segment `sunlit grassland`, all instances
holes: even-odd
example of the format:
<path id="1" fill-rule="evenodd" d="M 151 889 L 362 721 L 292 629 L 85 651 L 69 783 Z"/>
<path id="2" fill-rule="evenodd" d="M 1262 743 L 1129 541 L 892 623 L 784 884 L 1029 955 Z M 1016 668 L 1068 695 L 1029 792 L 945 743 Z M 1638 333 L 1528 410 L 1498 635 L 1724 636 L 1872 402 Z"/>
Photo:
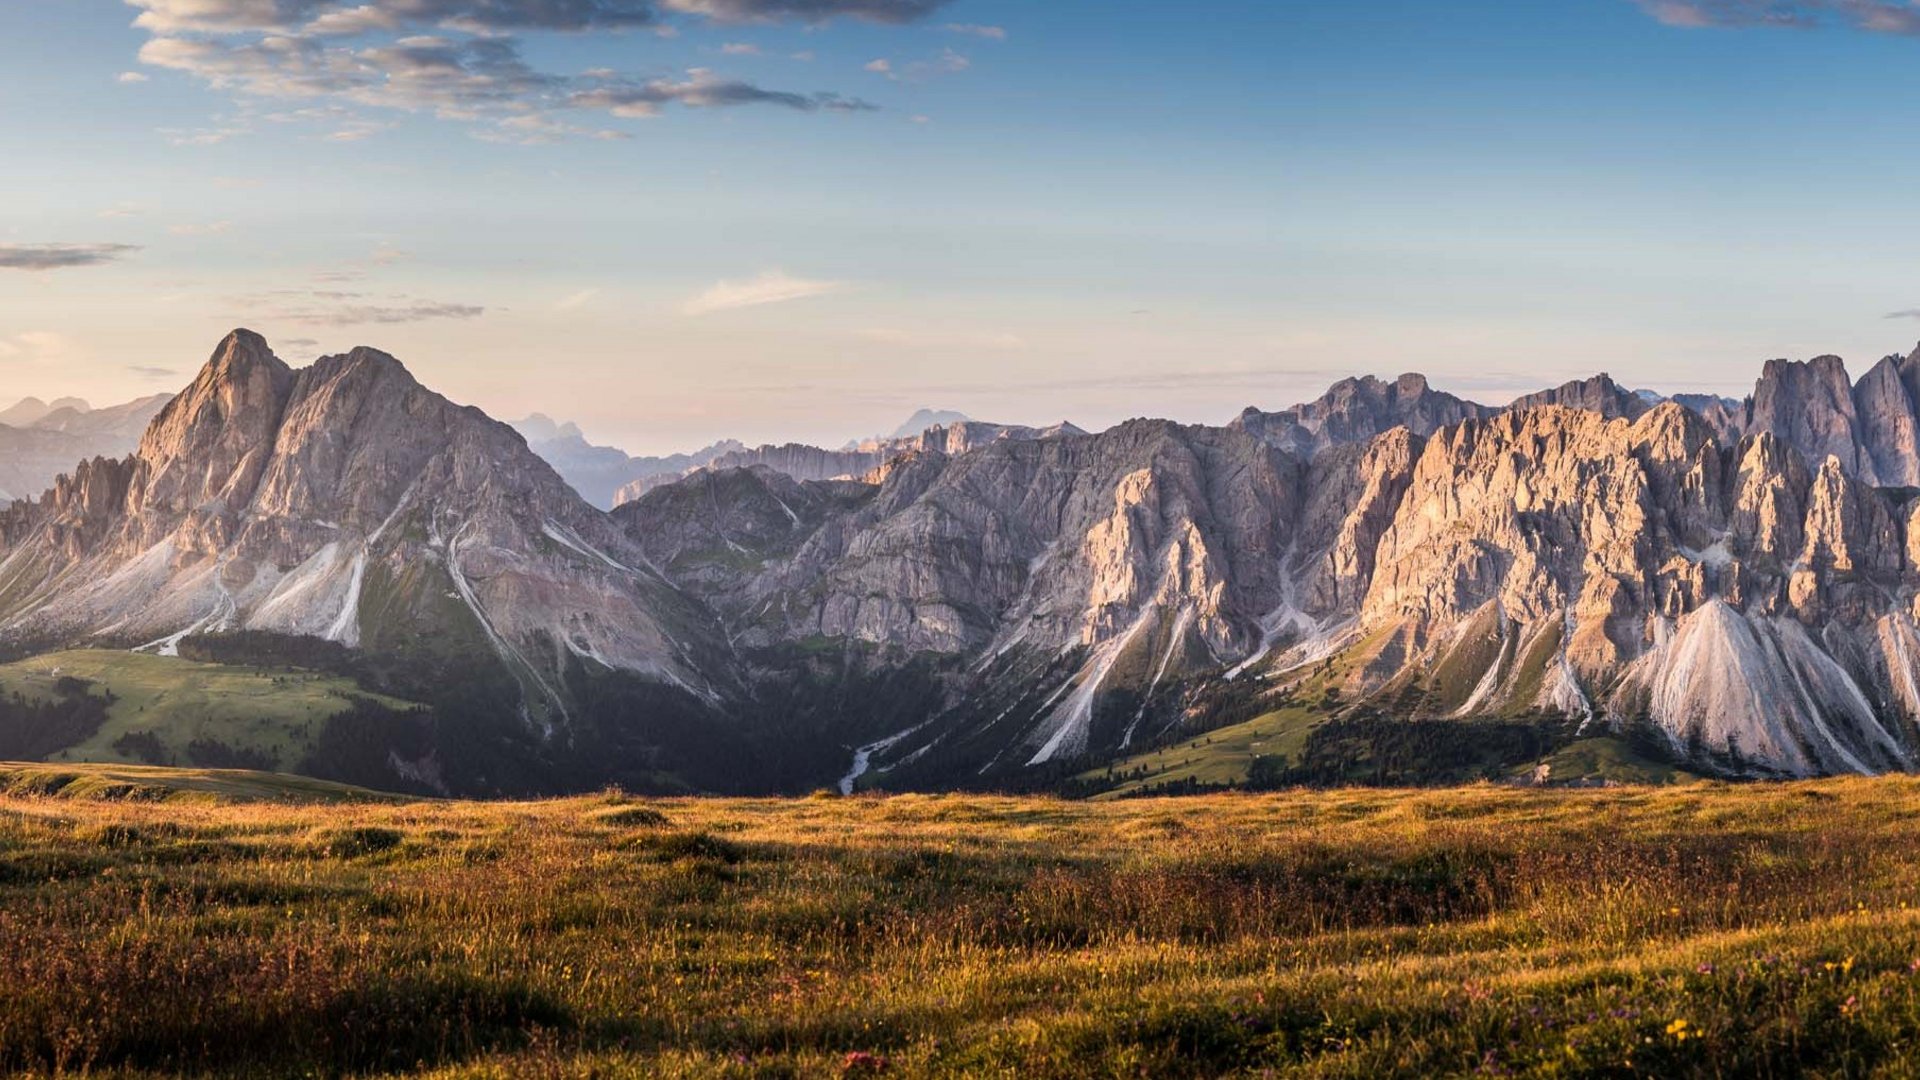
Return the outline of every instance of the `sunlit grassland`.
<path id="1" fill-rule="evenodd" d="M 9 796 L 0 799 L 0 1072 L 526 1075 L 765 1076 L 859 1073 L 953 1076 L 1210 1075 L 1913 1075 L 1920 1063 L 1920 780 L 1883 779 L 1804 784 L 1536 791 L 1484 786 L 1438 791 L 1332 791 L 1090 803 L 974 796 L 652 801 L 611 794 L 534 804 L 176 802 Z"/>

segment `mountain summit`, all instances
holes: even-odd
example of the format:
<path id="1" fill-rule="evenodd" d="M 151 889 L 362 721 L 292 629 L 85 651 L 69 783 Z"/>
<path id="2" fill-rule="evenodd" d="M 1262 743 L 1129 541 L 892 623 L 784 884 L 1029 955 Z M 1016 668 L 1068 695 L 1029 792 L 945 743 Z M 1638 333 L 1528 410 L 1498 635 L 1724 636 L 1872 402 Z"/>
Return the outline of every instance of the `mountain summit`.
<path id="1" fill-rule="evenodd" d="M 651 569 L 636 546 L 576 495 L 509 427 L 422 388 L 396 358 L 366 347 L 295 370 L 275 356 L 261 336 L 241 329 L 225 339 L 189 387 L 159 411 L 132 457 L 85 462 L 34 504 L 17 504 L 0 526 L 8 551 L 0 569 L 0 631 L 17 640 L 95 639 L 171 653 L 188 634 L 250 630 L 309 636 L 369 649 L 409 651 L 435 641 L 469 643 L 496 654 L 520 679 L 536 712 L 565 712 L 556 674 L 571 656 L 693 688 L 701 679 L 691 654 L 714 646 L 703 618 Z"/>

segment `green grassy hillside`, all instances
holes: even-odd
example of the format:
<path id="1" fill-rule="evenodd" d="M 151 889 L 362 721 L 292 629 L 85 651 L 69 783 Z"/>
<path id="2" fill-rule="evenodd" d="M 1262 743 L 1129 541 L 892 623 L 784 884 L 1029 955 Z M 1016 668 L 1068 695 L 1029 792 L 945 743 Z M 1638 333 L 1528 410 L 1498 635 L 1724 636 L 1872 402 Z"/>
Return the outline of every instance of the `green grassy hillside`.
<path id="1" fill-rule="evenodd" d="M 85 741 L 47 756 L 54 762 L 155 763 L 186 765 L 244 765 L 271 770 L 294 767 L 307 757 L 326 720 L 348 709 L 354 697 L 369 698 L 400 710 L 408 703 L 362 692 L 349 679 L 305 671 L 254 669 L 114 650 L 75 650 L 43 655 L 0 667 L 0 693 L 21 695 L 29 700 L 57 700 L 62 679 L 84 680 L 88 693 L 111 698 L 105 723 Z"/>
<path id="2" fill-rule="evenodd" d="M 1920 779 L 1882 780 L 1533 791 L 1488 784 L 1444 790 L 1356 790 L 1094 802 L 976 796 L 644 801 L 616 794 L 533 803 L 245 804 L 210 791 L 178 803 L 0 793 L 0 1075 L 195 1076 L 679 1077 L 982 1076 L 1575 1077 L 1910 1076 L 1920 1072 Z M 186 790 L 205 774 L 140 771 L 141 783 Z"/>
<path id="3" fill-rule="evenodd" d="M 1327 718 L 1326 711 L 1310 706 L 1290 706 L 1239 724 L 1217 729 L 1175 746 L 1122 759 L 1111 767 L 1092 770 L 1076 778 L 1084 783 L 1112 785 L 1093 798 L 1105 799 L 1137 794 L 1148 789 L 1190 782 L 1210 786 L 1244 785 L 1255 760 L 1264 755 L 1299 756 L 1313 729 Z"/>
<path id="4" fill-rule="evenodd" d="M 174 768 L 134 765 L 16 763 L 0 762 L 0 795 L 27 798 L 146 802 L 215 802 L 337 803 L 397 800 L 401 797 L 299 776 L 243 770 Z"/>

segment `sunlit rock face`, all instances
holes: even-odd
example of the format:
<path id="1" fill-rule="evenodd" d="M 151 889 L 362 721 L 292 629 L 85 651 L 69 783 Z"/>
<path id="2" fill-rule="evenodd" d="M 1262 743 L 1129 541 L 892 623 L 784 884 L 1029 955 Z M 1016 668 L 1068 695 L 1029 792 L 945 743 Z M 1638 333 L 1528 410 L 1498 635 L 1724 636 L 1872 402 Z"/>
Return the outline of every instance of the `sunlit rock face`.
<path id="1" fill-rule="evenodd" d="M 1405 715 L 1563 715 L 1600 727 L 1651 726 L 1724 769 L 1782 776 L 1908 768 L 1916 761 L 1918 517 L 1903 480 L 1913 472 L 1913 359 L 1885 361 L 1856 387 L 1836 359 L 1768 364 L 1750 400 L 1628 391 L 1603 374 L 1489 408 L 1435 391 L 1421 378 L 1346 380 L 1318 401 L 1274 414 L 1250 410 L 1225 430 L 1141 420 L 1098 434 L 1062 433 L 944 453 L 931 447 L 896 456 L 870 475 L 865 497 L 822 502 L 827 486 L 796 484 L 778 494 L 795 514 L 771 509 L 769 477 L 732 479 L 735 506 L 758 506 L 751 572 L 686 585 L 707 598 L 745 644 L 846 638 L 964 658 L 957 695 L 999 703 L 968 722 L 996 730 L 1001 762 L 1037 763 L 1123 744 L 1139 730 L 1115 710 L 1147 715 L 1154 695 L 1177 683 L 1249 681 L 1350 649 L 1364 652 L 1347 689 Z M 681 529 L 642 509 L 679 499 L 668 490 L 622 519 L 637 542 L 669 554 Z M 954 734 L 921 734 L 887 746 L 873 766 L 934 752 Z"/>

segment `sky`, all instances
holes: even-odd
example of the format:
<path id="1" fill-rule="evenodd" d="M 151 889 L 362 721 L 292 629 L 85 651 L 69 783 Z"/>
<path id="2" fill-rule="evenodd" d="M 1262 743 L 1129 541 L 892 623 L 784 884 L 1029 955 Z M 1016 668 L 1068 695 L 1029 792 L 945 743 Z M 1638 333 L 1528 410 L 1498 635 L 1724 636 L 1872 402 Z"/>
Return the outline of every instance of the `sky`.
<path id="1" fill-rule="evenodd" d="M 1628 385 L 1744 394 L 1765 358 L 1842 354 L 1855 372 L 1920 340 L 1920 107 L 1907 78 L 1920 58 L 1920 5 L 1903 0 L 1219 0 L 5 0 L 0 5 L 0 399 L 76 394 L 102 404 L 181 387 L 232 327 L 260 330 L 292 364 L 368 344 L 398 355 L 426 385 L 506 420 L 539 410 L 636 454 L 687 450 L 721 438 L 834 444 L 891 428 L 923 405 L 1002 422 L 1103 426 L 1143 414 L 1219 424 L 1249 405 L 1282 408 L 1347 375 L 1423 371 L 1438 385 L 1489 402 L 1604 369 Z"/>

